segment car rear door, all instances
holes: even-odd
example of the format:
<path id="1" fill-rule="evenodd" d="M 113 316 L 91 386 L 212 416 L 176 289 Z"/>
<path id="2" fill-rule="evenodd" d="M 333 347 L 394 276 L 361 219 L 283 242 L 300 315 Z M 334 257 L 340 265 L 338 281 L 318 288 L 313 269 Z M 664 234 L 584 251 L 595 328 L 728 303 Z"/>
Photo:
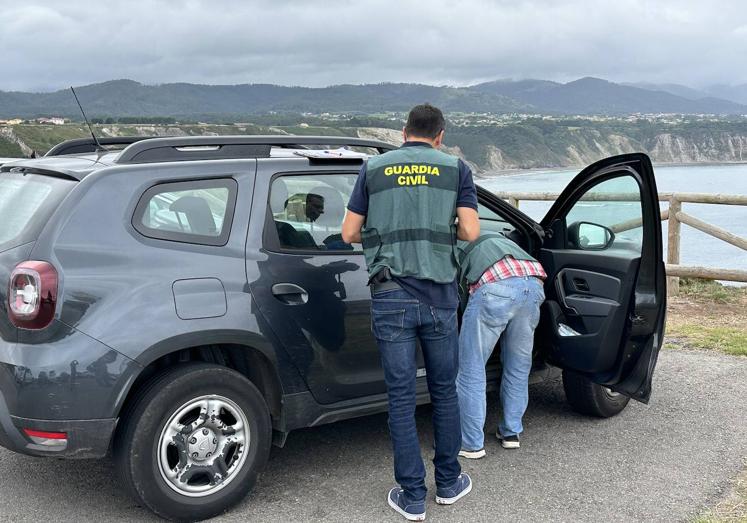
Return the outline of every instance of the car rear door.
<path id="1" fill-rule="evenodd" d="M 639 401 L 646 402 L 650 399 L 652 377 L 663 336 L 666 294 L 659 207 L 653 167 L 646 154 L 634 153 L 604 159 L 586 168 L 572 180 L 541 222 L 546 235 L 538 257 L 548 273 L 545 304 L 536 338 L 551 363 L 586 376 L 593 381 Z"/>
<path id="2" fill-rule="evenodd" d="M 327 404 L 385 393 L 386 389 L 377 346 L 370 330 L 370 295 L 366 265 L 360 245 L 344 244 L 340 233 L 346 205 L 358 175 L 359 164 L 340 168 L 298 170 L 298 161 L 287 164 L 295 170 L 282 171 L 283 164 L 276 167 L 279 171 L 266 181 L 266 173 L 260 173 L 259 179 L 262 186 L 256 189 L 258 208 L 265 213 L 260 249 L 254 254 L 249 254 L 249 279 L 252 293 L 269 325 L 308 385 L 317 402 Z"/>

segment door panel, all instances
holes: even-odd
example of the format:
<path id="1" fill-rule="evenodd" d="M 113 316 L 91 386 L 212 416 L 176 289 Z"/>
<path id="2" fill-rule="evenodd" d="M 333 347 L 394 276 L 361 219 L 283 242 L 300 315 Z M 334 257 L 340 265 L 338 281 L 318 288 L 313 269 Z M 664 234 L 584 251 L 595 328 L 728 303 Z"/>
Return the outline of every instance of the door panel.
<path id="1" fill-rule="evenodd" d="M 548 274 L 542 320 L 537 339 L 550 361 L 561 367 L 584 374 L 594 381 L 641 401 L 647 401 L 650 395 L 651 380 L 663 332 L 665 293 L 658 200 L 653 172 L 649 158 L 642 154 L 631 154 L 606 159 L 587 168 L 571 182 L 542 222 L 547 236 L 538 257 Z"/>
<path id="2" fill-rule="evenodd" d="M 543 249 L 538 258 L 548 272 L 549 278 L 546 287 L 546 301 L 543 312 L 542 332 L 549 342 L 546 348 L 552 361 L 560 366 L 589 374 L 603 374 L 615 365 L 619 353 L 617 344 L 610 344 L 609 350 L 600 350 L 601 341 L 607 338 L 618 339 L 622 337 L 630 300 L 631 282 L 627 275 L 636 271 L 637 258 L 606 256 L 602 253 L 580 253 L 576 251 Z M 553 267 L 563 267 L 557 271 Z"/>
<path id="3" fill-rule="evenodd" d="M 359 245 L 354 246 L 343 243 L 340 234 L 345 207 L 356 179 L 357 173 L 335 172 L 319 172 L 278 175 L 272 179 L 262 242 L 268 259 L 257 262 L 261 277 L 252 283 L 252 293 L 276 335 L 303 377 L 316 400 L 325 404 L 382 393 L 386 391 L 378 348 L 370 329 L 370 294 L 365 260 Z"/>

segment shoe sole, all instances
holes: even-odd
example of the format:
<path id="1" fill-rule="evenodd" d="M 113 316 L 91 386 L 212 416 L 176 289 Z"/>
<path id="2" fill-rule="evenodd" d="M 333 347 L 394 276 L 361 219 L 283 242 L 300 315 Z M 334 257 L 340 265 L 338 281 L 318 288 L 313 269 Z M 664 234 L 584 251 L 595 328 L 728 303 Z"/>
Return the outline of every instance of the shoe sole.
<path id="1" fill-rule="evenodd" d="M 461 450 L 458 455 L 465 458 L 470 459 L 480 459 L 486 455 L 486 450 L 482 449 L 478 451 L 471 451 Z"/>
<path id="2" fill-rule="evenodd" d="M 414 514 L 408 513 L 401 508 L 392 501 L 389 494 L 387 494 L 387 501 L 390 507 L 392 508 L 406 519 L 409 521 L 425 521 L 425 513 L 419 514 Z"/>
<path id="3" fill-rule="evenodd" d="M 520 442 L 518 441 L 507 441 L 503 439 L 499 433 L 496 433 L 496 438 L 500 441 L 501 445 L 504 449 L 516 449 L 520 448 Z"/>
<path id="4" fill-rule="evenodd" d="M 472 488 L 472 481 L 470 480 L 470 485 L 457 495 L 451 498 L 444 498 L 437 496 L 436 499 L 436 503 L 442 505 L 450 505 L 455 503 L 462 498 L 471 492 Z"/>

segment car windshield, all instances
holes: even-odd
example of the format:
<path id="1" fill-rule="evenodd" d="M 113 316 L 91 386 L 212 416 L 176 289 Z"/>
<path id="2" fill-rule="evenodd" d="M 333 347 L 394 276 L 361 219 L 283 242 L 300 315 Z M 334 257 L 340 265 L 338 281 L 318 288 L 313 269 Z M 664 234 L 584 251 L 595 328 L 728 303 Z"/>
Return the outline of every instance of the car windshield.
<path id="1" fill-rule="evenodd" d="M 43 175 L 14 172 L 1 172 L 0 177 L 0 251 L 34 240 L 54 210 L 77 182 L 70 180 Z"/>

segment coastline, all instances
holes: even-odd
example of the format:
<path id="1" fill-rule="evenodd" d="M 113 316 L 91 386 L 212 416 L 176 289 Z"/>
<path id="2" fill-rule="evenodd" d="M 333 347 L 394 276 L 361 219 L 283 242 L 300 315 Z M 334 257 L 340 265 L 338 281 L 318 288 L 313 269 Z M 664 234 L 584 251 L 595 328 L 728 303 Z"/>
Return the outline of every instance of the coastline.
<path id="1" fill-rule="evenodd" d="M 474 174 L 476 178 L 489 178 L 530 174 L 543 173 L 561 172 L 577 170 L 580 172 L 586 165 L 568 165 L 570 166 L 547 167 L 543 167 L 524 169 L 519 168 L 515 169 L 506 169 L 490 171 L 483 171 Z M 743 161 L 699 162 L 653 162 L 654 168 L 663 167 L 680 167 L 703 166 L 718 166 L 747 165 L 747 160 Z"/>

